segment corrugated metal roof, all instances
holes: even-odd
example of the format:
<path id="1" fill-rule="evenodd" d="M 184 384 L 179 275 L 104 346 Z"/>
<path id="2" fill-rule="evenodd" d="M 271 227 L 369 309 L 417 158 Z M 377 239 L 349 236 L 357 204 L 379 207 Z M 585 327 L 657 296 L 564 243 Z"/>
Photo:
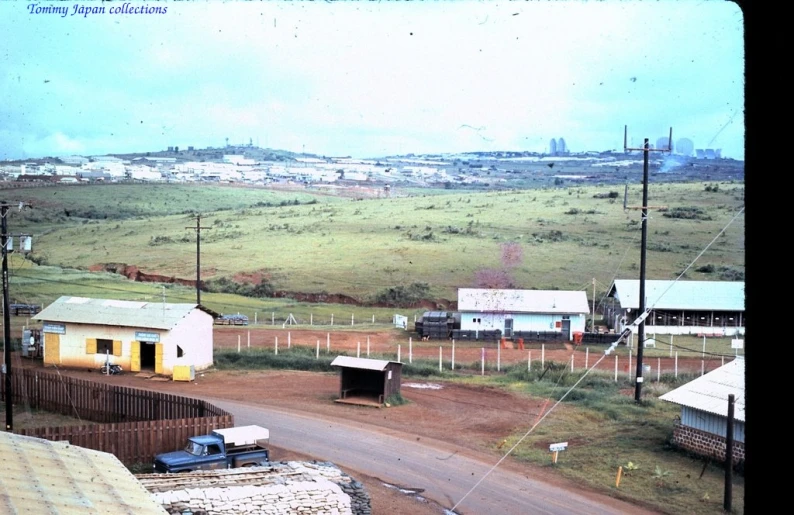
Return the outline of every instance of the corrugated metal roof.
<path id="1" fill-rule="evenodd" d="M 661 280 L 646 280 L 645 285 L 647 307 L 660 309 L 735 311 L 745 311 L 744 281 L 683 281 Z M 615 280 L 608 294 L 617 298 L 622 308 L 639 309 L 639 280 Z"/>
<path id="2" fill-rule="evenodd" d="M 3 472 L 0 476 L 0 513 L 48 513 L 64 515 L 84 515 L 88 513 L 143 515 L 168 513 L 124 465 L 112 454 L 87 449 L 71 445 L 67 442 L 56 442 L 8 433 L 0 433 L 0 453 L 3 457 Z"/>
<path id="3" fill-rule="evenodd" d="M 531 290 L 497 289 L 475 289 L 459 288 L 458 293 L 458 311 L 525 313 L 568 314 L 589 313 L 590 309 L 585 291 Z"/>
<path id="4" fill-rule="evenodd" d="M 745 422 L 745 363 L 743 357 L 737 357 L 732 361 L 712 371 L 689 382 L 684 385 L 661 396 L 660 399 L 677 404 L 713 414 L 727 417 L 728 405 L 728 397 L 731 393 L 735 396 L 734 415 L 735 420 Z"/>
<path id="5" fill-rule="evenodd" d="M 384 371 L 387 367 L 389 363 L 398 363 L 385 360 L 378 360 L 366 358 L 359 358 L 344 356 L 338 356 L 332 361 L 331 366 L 337 366 L 351 368 L 363 369 L 380 371 Z"/>
<path id="6" fill-rule="evenodd" d="M 138 302 L 63 296 L 48 306 L 31 319 L 40 321 L 118 326 L 169 330 L 198 306 L 194 304 L 181 304 Z"/>

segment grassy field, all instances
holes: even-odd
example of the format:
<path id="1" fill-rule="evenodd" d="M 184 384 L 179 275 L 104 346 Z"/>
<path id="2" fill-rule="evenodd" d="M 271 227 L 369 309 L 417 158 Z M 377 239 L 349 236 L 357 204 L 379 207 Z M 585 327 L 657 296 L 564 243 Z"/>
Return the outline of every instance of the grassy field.
<path id="1" fill-rule="evenodd" d="M 636 278 L 640 256 L 639 210 L 624 211 L 621 198 L 596 198 L 616 192 L 615 188 L 593 186 L 553 189 L 473 193 L 435 191 L 433 195 L 357 200 L 318 195 L 220 186 L 206 187 L 165 184 L 39 188 L 14 191 L 35 208 L 11 214 L 11 231 L 34 234 L 34 251 L 30 257 L 40 263 L 85 270 L 99 263 L 132 263 L 145 272 L 190 279 L 196 275 L 195 213 L 202 213 L 201 263 L 203 280 L 247 274 L 265 278 L 274 288 L 290 291 L 340 293 L 366 300 L 391 287 L 427 282 L 431 296 L 455 300 L 457 288 L 482 286 L 497 279 L 519 288 L 587 290 L 595 277 L 598 295 L 603 295 L 614 278 Z M 667 207 L 667 211 L 651 210 L 648 235 L 648 279 L 672 279 L 685 270 L 705 247 L 716 240 L 685 275 L 690 279 L 744 279 L 744 217 L 729 223 L 744 205 L 744 185 L 725 182 L 714 192 L 711 183 L 653 184 L 649 204 Z M 640 187 L 631 188 L 628 205 L 639 205 Z M 504 253 L 509 243 L 513 254 Z"/>

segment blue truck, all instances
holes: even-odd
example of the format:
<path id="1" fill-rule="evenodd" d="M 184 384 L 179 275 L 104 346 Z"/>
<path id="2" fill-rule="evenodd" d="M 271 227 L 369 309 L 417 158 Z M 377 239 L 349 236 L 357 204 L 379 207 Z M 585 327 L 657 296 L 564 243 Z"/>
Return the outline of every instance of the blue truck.
<path id="1" fill-rule="evenodd" d="M 154 473 L 175 473 L 202 470 L 221 469 L 256 466 L 269 461 L 269 429 L 254 425 L 215 430 L 207 435 L 189 437 L 187 443 L 183 450 L 159 454 L 155 458 L 153 464 Z"/>

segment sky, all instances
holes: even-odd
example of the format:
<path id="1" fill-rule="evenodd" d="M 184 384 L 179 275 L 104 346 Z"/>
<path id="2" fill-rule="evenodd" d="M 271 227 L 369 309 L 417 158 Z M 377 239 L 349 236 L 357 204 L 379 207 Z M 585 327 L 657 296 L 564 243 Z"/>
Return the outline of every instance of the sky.
<path id="1" fill-rule="evenodd" d="M 474 151 L 548 151 L 550 139 L 563 137 L 571 152 L 623 149 L 624 126 L 628 126 L 629 146 L 641 146 L 645 137 L 653 143 L 673 130 L 673 139 L 690 138 L 696 148 L 722 149 L 722 156 L 744 160 L 744 18 L 739 5 L 719 0 L 603 1 L 535 1 L 521 2 L 446 0 L 420 2 L 308 1 L 49 1 L 0 1 L 0 160 L 165 150 L 169 146 L 205 148 L 252 142 L 261 147 L 332 156 L 367 158 L 401 154 L 456 153 Z M 165 8 L 165 12 L 117 12 L 126 8 Z M 75 12 L 75 8 L 104 8 L 104 13 Z M 65 17 L 53 8 L 68 8 Z"/>

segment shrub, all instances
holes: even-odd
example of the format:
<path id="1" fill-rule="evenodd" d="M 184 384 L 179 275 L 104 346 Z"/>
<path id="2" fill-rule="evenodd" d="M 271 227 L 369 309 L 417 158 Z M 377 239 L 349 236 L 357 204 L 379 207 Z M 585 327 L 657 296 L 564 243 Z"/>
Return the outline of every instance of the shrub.
<path id="1" fill-rule="evenodd" d="M 393 307 L 408 306 L 417 302 L 423 300 L 429 296 L 430 288 L 427 283 L 415 282 L 408 286 L 399 285 L 395 287 L 391 287 L 376 294 L 374 299 L 376 303 Z"/>

